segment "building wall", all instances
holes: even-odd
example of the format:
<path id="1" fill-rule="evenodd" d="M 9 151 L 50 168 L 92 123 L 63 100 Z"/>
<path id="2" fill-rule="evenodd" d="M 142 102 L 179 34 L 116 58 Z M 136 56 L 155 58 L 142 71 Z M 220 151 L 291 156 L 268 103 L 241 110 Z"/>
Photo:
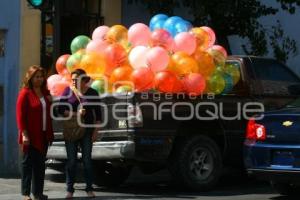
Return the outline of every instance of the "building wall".
<path id="1" fill-rule="evenodd" d="M 104 16 L 104 21 L 105 25 L 110 26 L 118 24 L 121 24 L 122 12 L 122 0 L 102 0 L 102 16 Z"/>
<path id="2" fill-rule="evenodd" d="M 1 148 L 0 153 L 0 174 L 16 174 L 18 171 L 18 155 L 17 134 L 17 130 L 15 122 L 15 105 L 18 89 L 19 82 L 20 62 L 20 8 L 20 0 L 0 0 L 0 29 L 6 30 L 5 39 L 5 53 L 4 57 L 0 57 L 0 84 L 3 88 L 3 104 L 1 105 L 3 109 L 3 116 L 0 117 L 0 136 L 1 140 L 0 144 Z"/>

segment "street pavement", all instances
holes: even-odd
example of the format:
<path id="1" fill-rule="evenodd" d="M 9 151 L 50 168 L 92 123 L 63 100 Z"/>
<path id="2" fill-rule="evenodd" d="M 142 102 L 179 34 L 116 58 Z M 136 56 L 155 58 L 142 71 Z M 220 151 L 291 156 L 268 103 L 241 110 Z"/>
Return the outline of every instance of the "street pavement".
<path id="1" fill-rule="evenodd" d="M 238 176 L 231 176 L 223 177 L 220 184 L 213 190 L 208 192 L 188 192 L 181 189 L 180 186 L 175 186 L 169 178 L 168 174 L 164 171 L 151 175 L 144 175 L 135 169 L 126 182 L 120 187 L 111 189 L 95 187 L 95 192 L 97 196 L 94 200 L 117 200 L 121 199 L 128 200 L 149 200 L 153 199 L 172 200 L 174 199 L 179 200 L 254 200 L 285 200 L 290 198 L 278 195 L 266 182 L 261 182 L 254 180 L 247 180 L 238 178 Z M 65 193 L 64 175 L 57 171 L 50 169 L 46 169 L 46 179 L 44 192 L 48 195 L 50 200 L 60 200 L 64 199 Z M 0 178 L 0 200 L 15 200 L 22 199 L 20 192 L 20 179 L 14 178 Z M 79 183 L 75 185 L 74 199 L 87 199 L 84 191 L 85 185 L 82 180 Z"/>

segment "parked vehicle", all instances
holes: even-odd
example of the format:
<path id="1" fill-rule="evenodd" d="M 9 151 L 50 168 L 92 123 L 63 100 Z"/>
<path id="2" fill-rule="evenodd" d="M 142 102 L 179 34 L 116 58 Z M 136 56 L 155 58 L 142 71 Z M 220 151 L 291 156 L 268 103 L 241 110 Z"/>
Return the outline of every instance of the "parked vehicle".
<path id="1" fill-rule="evenodd" d="M 275 60 L 265 58 L 246 56 L 232 56 L 226 61 L 239 67 L 241 75 L 240 80 L 231 92 L 225 95 L 214 95 L 190 96 L 183 94 L 170 94 L 150 92 L 121 94 L 117 96 L 113 95 L 107 95 L 102 98 L 103 107 L 103 122 L 107 122 L 100 132 L 102 138 L 94 144 L 92 156 L 95 162 L 95 168 L 96 180 L 98 184 L 115 185 L 122 183 L 128 176 L 132 166 L 138 166 L 143 172 L 148 173 L 154 172 L 165 167 L 169 169 L 175 180 L 191 189 L 198 190 L 205 190 L 213 188 L 218 182 L 225 164 L 243 168 L 242 150 L 245 130 L 247 125 L 247 116 L 252 116 L 256 113 L 260 113 L 266 110 L 276 109 L 295 99 L 299 93 L 300 79 L 289 68 Z M 55 122 L 56 133 L 54 142 L 47 156 L 52 159 L 66 159 L 64 144 L 60 126 Z"/>
<path id="2" fill-rule="evenodd" d="M 253 119 L 248 122 L 246 137 L 244 144 L 244 159 L 245 165 L 249 174 L 261 179 L 270 180 L 273 187 L 282 195 L 293 195 L 300 194 L 300 127 L 299 123 L 300 115 L 300 99 L 297 100 L 287 105 L 287 108 L 276 111 L 268 112 L 264 113 L 263 119 L 259 120 L 255 120 Z"/>

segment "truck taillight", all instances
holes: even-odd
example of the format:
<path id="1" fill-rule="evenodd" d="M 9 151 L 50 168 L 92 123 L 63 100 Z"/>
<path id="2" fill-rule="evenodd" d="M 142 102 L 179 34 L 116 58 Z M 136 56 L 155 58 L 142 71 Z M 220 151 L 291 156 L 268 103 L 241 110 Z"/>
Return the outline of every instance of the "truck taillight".
<path id="1" fill-rule="evenodd" d="M 266 139 L 266 130 L 264 126 L 265 125 L 258 124 L 254 119 L 250 119 L 248 122 L 246 136 L 247 139 L 253 140 L 257 140 L 262 141 Z"/>
<path id="2" fill-rule="evenodd" d="M 142 112 L 139 106 L 129 105 L 127 109 L 128 115 L 128 127 L 132 128 L 135 127 L 142 127 L 143 125 L 143 119 Z"/>

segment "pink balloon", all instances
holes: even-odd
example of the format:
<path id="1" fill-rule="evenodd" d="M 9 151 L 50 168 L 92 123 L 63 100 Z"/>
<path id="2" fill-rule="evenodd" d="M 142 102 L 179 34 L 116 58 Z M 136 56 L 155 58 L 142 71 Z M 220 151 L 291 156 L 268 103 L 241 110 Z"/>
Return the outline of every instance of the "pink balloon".
<path id="1" fill-rule="evenodd" d="M 55 83 L 55 84 L 51 90 L 50 89 L 50 94 L 54 96 L 61 96 L 63 93 L 65 89 L 65 88 L 69 86 L 69 83 L 67 82 L 62 81 Z"/>
<path id="2" fill-rule="evenodd" d="M 91 52 L 104 53 L 104 51 L 109 45 L 106 41 L 100 40 L 91 40 L 88 44 L 86 48 L 86 52 L 89 53 Z"/>
<path id="3" fill-rule="evenodd" d="M 208 47 L 209 47 L 213 46 L 216 40 L 216 36 L 214 31 L 212 30 L 214 29 L 210 29 L 212 28 L 205 26 L 201 26 L 203 27 L 199 27 L 208 33 L 210 37 Z"/>
<path id="4" fill-rule="evenodd" d="M 213 45 L 210 49 L 218 51 L 222 53 L 225 58 L 227 58 L 228 55 L 227 52 L 224 47 L 223 47 L 219 45 Z"/>
<path id="5" fill-rule="evenodd" d="M 168 50 L 169 51 L 173 51 L 174 47 L 174 41 L 170 33 L 167 31 L 163 29 L 156 29 L 156 30 L 152 32 L 151 37 L 153 47 L 154 46 L 160 46 Z"/>
<path id="6" fill-rule="evenodd" d="M 149 50 L 147 47 L 143 46 L 136 46 L 130 51 L 129 56 L 129 61 L 131 65 L 134 69 L 137 69 L 141 67 L 147 67 L 146 56 L 146 55 Z"/>
<path id="7" fill-rule="evenodd" d="M 147 63 L 150 68 L 153 72 L 157 72 L 163 70 L 167 68 L 169 61 L 169 57 L 168 53 L 164 48 L 160 47 L 153 47 L 148 51 L 146 55 Z"/>
<path id="8" fill-rule="evenodd" d="M 149 43 L 151 35 L 151 32 L 148 26 L 142 23 L 137 23 L 131 26 L 130 27 L 128 31 L 128 40 L 133 46 L 144 45 L 142 46 L 147 46 Z"/>
<path id="9" fill-rule="evenodd" d="M 202 94 L 206 86 L 206 82 L 202 75 L 197 73 L 191 73 L 184 77 L 183 82 L 184 88 L 186 93 L 196 95 Z"/>
<path id="10" fill-rule="evenodd" d="M 92 37 L 93 40 L 104 40 L 105 36 L 109 29 L 109 27 L 107 26 L 101 26 L 97 27 L 93 32 Z"/>
<path id="11" fill-rule="evenodd" d="M 58 74 L 54 74 L 54 75 L 49 76 L 47 80 L 47 86 L 49 90 L 51 90 L 57 82 L 63 81 L 62 80 L 63 78 L 64 77 Z"/>
<path id="12" fill-rule="evenodd" d="M 176 47 L 176 51 L 181 51 L 185 52 L 190 55 L 195 51 L 197 45 L 195 36 L 190 33 L 186 32 L 182 32 L 178 34 L 177 34 L 174 39 Z"/>

